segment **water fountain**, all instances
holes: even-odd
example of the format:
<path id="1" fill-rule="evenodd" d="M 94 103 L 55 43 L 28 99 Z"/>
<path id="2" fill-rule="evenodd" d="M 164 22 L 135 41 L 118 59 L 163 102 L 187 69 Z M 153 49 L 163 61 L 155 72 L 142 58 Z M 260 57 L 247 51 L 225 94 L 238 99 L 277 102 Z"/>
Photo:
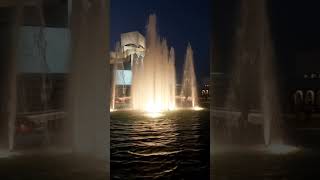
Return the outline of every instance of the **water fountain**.
<path id="1" fill-rule="evenodd" d="M 170 70 L 169 72 L 172 73 L 169 75 L 173 78 L 172 79 L 171 78 L 169 82 L 170 92 L 170 99 L 173 100 L 171 105 L 171 109 L 175 108 L 176 106 L 176 78 L 175 61 L 175 53 L 174 48 L 171 47 L 170 50 L 169 54 Z"/>
<path id="2" fill-rule="evenodd" d="M 207 175 L 208 159 L 204 160 L 199 160 L 204 154 L 208 154 L 208 149 L 204 148 L 208 143 L 209 138 L 198 138 L 209 134 L 209 111 L 195 112 L 201 108 L 195 109 L 178 110 L 176 101 L 179 97 L 176 92 L 175 52 L 173 48 L 168 48 L 167 41 L 158 36 L 156 26 L 156 15 L 150 15 L 147 27 L 146 43 L 140 43 L 141 37 L 139 33 L 135 32 L 125 33 L 121 35 L 122 42 L 121 45 L 125 49 L 123 61 L 127 62 L 130 58 L 132 76 L 131 87 L 131 98 L 132 110 L 127 111 L 124 109 L 111 114 L 111 161 L 112 167 L 121 167 L 110 171 L 115 172 L 113 177 L 121 178 L 136 177 L 145 179 L 166 177 L 173 179 L 181 179 L 183 175 L 176 171 L 177 168 L 183 169 L 190 174 L 194 166 L 202 167 L 196 172 L 198 177 L 202 178 L 203 174 Z M 196 97 L 195 73 L 194 72 L 192 52 L 191 46 L 189 45 L 186 56 L 185 71 L 185 79 L 191 80 L 184 85 L 191 90 L 190 96 L 195 108 L 198 103 Z M 191 161 L 195 162 L 190 165 L 191 169 L 185 168 L 183 164 L 189 164 L 179 160 L 182 155 L 188 162 Z M 176 130 L 182 131 L 187 133 L 180 133 Z M 168 162 L 168 156 L 172 157 Z M 134 166 L 123 166 L 129 164 Z M 162 167 L 163 163 L 167 166 Z M 132 159 L 136 160 L 132 163 Z"/>
<path id="3" fill-rule="evenodd" d="M 241 4 L 239 24 L 238 24 L 235 38 L 236 44 L 234 55 L 235 60 L 232 71 L 231 91 L 230 95 L 236 96 L 236 98 L 229 98 L 225 105 L 229 108 L 233 108 L 236 107 L 236 111 L 229 112 L 231 111 L 219 112 L 226 118 L 233 114 L 238 113 L 235 117 L 239 122 L 237 125 L 241 132 L 240 139 L 247 143 L 253 139 L 249 138 L 252 130 L 250 124 L 255 123 L 261 124 L 263 133 L 263 140 L 265 145 L 276 144 L 281 144 L 280 125 L 281 120 L 280 115 L 281 110 L 280 105 L 279 98 L 277 94 L 277 79 L 275 76 L 274 55 L 267 11 L 267 6 L 266 1 L 261 1 L 257 2 L 249 0 L 242 0 Z M 257 111 L 253 112 L 255 108 Z"/>
<path id="4" fill-rule="evenodd" d="M 193 61 L 193 51 L 189 42 L 187 49 L 185 59 L 184 69 L 183 73 L 183 77 L 181 93 L 181 101 L 183 104 L 184 107 L 189 102 L 191 102 L 191 107 L 195 108 L 198 107 L 198 103 L 197 88 L 196 79 Z"/>
<path id="5" fill-rule="evenodd" d="M 119 88 L 116 83 L 117 79 L 121 78 L 117 70 L 131 71 L 123 69 L 123 62 L 127 63 L 130 60 L 132 76 L 130 79 L 131 83 L 125 85 L 131 85 L 130 93 L 130 97 L 126 97 L 131 100 L 132 109 L 135 110 L 157 113 L 164 111 L 170 111 L 177 108 L 176 100 L 179 99 L 183 108 L 187 107 L 197 111 L 204 109 L 198 106 L 197 85 L 193 61 L 193 51 L 189 42 L 187 49 L 185 59 L 183 75 L 182 89 L 178 97 L 176 94 L 176 81 L 175 58 L 175 53 L 174 48 L 168 48 L 167 41 L 157 35 L 156 19 L 156 15 L 150 15 L 147 27 L 146 44 L 144 38 L 139 32 L 135 31 L 121 34 L 121 42 L 111 54 L 113 69 L 113 74 L 111 100 L 111 112 L 120 107 L 116 107 L 117 88 Z M 126 75 L 127 79 L 130 75 Z M 128 108 L 120 108 L 124 110 Z"/>
<path id="6" fill-rule="evenodd" d="M 112 63 L 111 68 L 112 75 L 111 82 L 111 94 L 110 111 L 114 111 L 120 107 L 116 107 L 116 99 L 119 98 L 125 99 L 127 95 L 126 94 L 126 86 L 125 86 L 127 82 L 126 76 L 124 71 L 125 69 L 123 60 L 127 57 L 122 55 L 124 54 L 124 53 L 120 42 L 117 42 L 115 48 L 115 52 L 114 50 L 111 54 L 114 63 Z"/>
<path id="7" fill-rule="evenodd" d="M 112 90 L 111 88 L 111 98 L 110 111 L 114 111 L 115 109 L 115 102 L 116 86 L 116 65 L 117 64 L 113 65 L 112 69 L 112 73 L 111 86 Z"/>
<path id="8" fill-rule="evenodd" d="M 259 46 L 260 48 L 260 75 L 261 89 L 260 87 L 261 93 L 261 105 L 263 118 L 264 132 L 264 141 L 266 145 L 278 143 L 283 144 L 280 134 L 281 133 L 280 126 L 281 117 L 280 116 L 281 109 L 279 99 L 277 92 L 275 70 L 275 66 L 273 61 L 274 59 L 274 54 L 270 34 L 270 30 L 269 21 L 267 20 L 266 3 L 265 1 L 259 8 L 260 15 L 261 37 Z"/>
<path id="9" fill-rule="evenodd" d="M 162 39 L 157 35 L 156 24 L 156 15 L 150 15 L 149 20 L 147 27 L 147 49 L 143 61 L 137 62 L 134 63 L 132 69 L 133 76 L 132 79 L 132 88 L 131 92 L 132 100 L 132 105 L 133 109 L 146 111 L 151 112 L 157 112 L 171 110 L 175 109 L 175 80 L 174 51 L 172 47 L 169 53 L 166 40 Z"/>

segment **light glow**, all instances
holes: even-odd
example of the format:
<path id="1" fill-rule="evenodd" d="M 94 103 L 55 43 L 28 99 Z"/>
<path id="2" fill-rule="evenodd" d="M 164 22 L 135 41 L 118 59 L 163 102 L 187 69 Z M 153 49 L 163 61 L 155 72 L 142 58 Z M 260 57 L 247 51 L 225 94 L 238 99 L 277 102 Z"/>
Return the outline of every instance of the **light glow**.
<path id="1" fill-rule="evenodd" d="M 158 118 L 164 116 L 163 112 L 172 111 L 176 109 L 174 105 L 170 105 L 167 107 L 163 105 L 160 103 L 152 103 L 152 101 L 149 101 L 146 106 L 144 111 L 147 113 L 145 115 L 152 118 Z"/>
<path id="2" fill-rule="evenodd" d="M 159 112 L 148 112 L 150 113 L 146 113 L 145 116 L 152 118 L 158 118 L 163 116 L 165 115 Z"/>
<path id="3" fill-rule="evenodd" d="M 205 108 L 198 107 L 200 106 L 196 106 L 192 108 L 192 109 L 196 111 L 200 111 L 204 109 Z"/>
<path id="4" fill-rule="evenodd" d="M 297 152 L 299 151 L 299 148 L 293 146 L 282 144 L 272 144 L 268 146 L 267 149 L 268 152 L 274 154 L 287 154 Z"/>
<path id="5" fill-rule="evenodd" d="M 174 49 L 167 46 L 167 41 L 159 37 L 157 33 L 156 22 L 156 16 L 152 14 L 149 18 L 149 22 L 147 28 L 146 45 L 147 49 L 144 57 L 142 61 L 135 61 L 132 66 L 132 77 L 131 98 L 132 108 L 136 110 L 144 111 L 150 113 L 157 113 L 172 110 L 175 108 L 176 85 L 175 68 L 175 56 Z"/>

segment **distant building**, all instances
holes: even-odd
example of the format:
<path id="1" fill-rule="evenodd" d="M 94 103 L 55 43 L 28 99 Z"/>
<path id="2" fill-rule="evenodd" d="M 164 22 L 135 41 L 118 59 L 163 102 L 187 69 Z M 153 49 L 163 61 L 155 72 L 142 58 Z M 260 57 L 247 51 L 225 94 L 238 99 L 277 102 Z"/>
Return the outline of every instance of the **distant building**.
<path id="1" fill-rule="evenodd" d="M 301 111 L 320 112 L 320 72 L 318 67 L 320 66 L 320 55 L 319 51 L 310 51 L 306 52 L 302 52 L 297 55 L 295 59 L 295 68 L 296 66 L 295 72 L 291 77 L 287 84 L 286 92 L 289 92 L 287 96 L 287 106 L 292 110 L 297 111 Z"/>
<path id="2" fill-rule="evenodd" d="M 8 141 L 8 136 L 12 135 L 8 127 L 9 124 L 15 121 L 16 128 L 21 121 L 28 118 L 31 121 L 36 119 L 44 122 L 44 116 L 50 120 L 62 119 L 64 112 L 60 112 L 63 107 L 65 91 L 64 92 L 67 69 L 66 67 L 69 57 L 69 38 L 68 21 L 69 17 L 68 10 L 68 1 L 54 0 L 26 0 L 22 1 L 0 0 L 0 36 L 1 40 L 0 51 L 1 60 L 0 65 L 0 128 L 0 140 L 12 147 L 12 141 Z M 15 24 L 17 21 L 15 17 L 15 9 L 22 13 L 21 21 L 17 26 L 17 30 Z M 51 127 L 53 122 L 55 126 L 57 121 L 50 121 L 47 127 Z M 52 113 L 45 114 L 45 111 L 51 111 Z M 17 89 L 16 96 L 12 93 Z M 15 66 L 16 71 L 12 70 Z M 17 110 L 16 114 L 13 109 Z"/>
<path id="3" fill-rule="evenodd" d="M 137 31 L 132 31 L 134 32 L 129 32 L 121 34 L 120 38 L 120 42 L 117 43 L 113 51 L 110 52 L 111 62 L 111 70 L 113 77 L 116 76 L 115 80 L 116 90 L 116 97 L 126 97 L 130 96 L 131 83 L 132 79 L 132 66 L 136 63 L 143 63 L 144 58 L 146 49 L 146 42 L 145 38 L 142 34 Z M 209 98 L 210 94 L 209 95 L 210 83 L 210 78 L 206 78 L 208 79 L 203 79 L 201 83 L 199 83 L 198 88 L 198 96 L 205 98 Z M 181 88 L 181 84 L 176 84 L 176 94 L 180 96 Z"/>
<path id="4" fill-rule="evenodd" d="M 69 15 L 68 6 L 68 1 L 52 0 L 43 1 L 42 11 L 39 7 L 32 5 L 24 7 L 23 16 L 24 16 L 23 25 L 20 30 L 19 41 L 18 61 L 17 65 L 18 77 L 18 112 L 21 113 L 39 112 L 44 111 L 60 110 L 63 108 L 66 78 L 67 77 L 70 51 L 70 30 L 68 26 Z M 43 17 L 43 21 L 41 21 L 41 13 Z"/>
<path id="5" fill-rule="evenodd" d="M 121 34 L 121 40 L 117 44 L 114 51 L 110 52 L 111 60 L 111 68 L 114 70 L 113 76 L 116 76 L 115 81 L 115 85 L 121 88 L 117 88 L 117 97 L 129 96 L 130 92 L 132 76 L 132 67 L 134 63 L 142 63 L 145 53 L 145 39 L 143 35 L 136 31 L 130 32 Z"/>
<path id="6" fill-rule="evenodd" d="M 205 99 L 203 100 L 208 100 L 210 97 L 210 78 L 206 78 L 202 79 L 202 80 L 200 84 L 200 87 L 198 88 L 200 91 L 200 98 Z"/>
<path id="7" fill-rule="evenodd" d="M 278 88 L 280 96 L 280 101 L 282 105 L 282 111 L 290 113 L 295 112 L 301 111 L 312 112 L 320 112 L 320 72 L 318 67 L 320 67 L 320 53 L 316 51 L 311 52 L 303 52 L 298 54 L 294 60 L 293 58 L 292 64 L 295 69 L 292 70 L 291 73 L 287 73 L 280 77 L 278 75 Z M 230 73 L 224 72 L 220 72 L 216 71 L 211 73 L 212 81 L 212 98 L 215 100 L 212 103 L 213 107 L 218 107 L 222 108 L 226 106 L 227 103 L 232 104 L 236 101 L 236 94 L 233 94 L 235 91 L 231 89 L 231 80 Z M 258 98 L 261 96 L 259 95 L 254 97 Z"/>

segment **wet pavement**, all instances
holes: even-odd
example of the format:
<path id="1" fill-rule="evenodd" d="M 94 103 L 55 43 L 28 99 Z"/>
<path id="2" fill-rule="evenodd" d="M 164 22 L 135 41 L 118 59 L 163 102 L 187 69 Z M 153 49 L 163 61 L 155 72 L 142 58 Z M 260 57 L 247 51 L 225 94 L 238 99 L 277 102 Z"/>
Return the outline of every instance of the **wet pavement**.
<path id="1" fill-rule="evenodd" d="M 108 179 L 107 165 L 106 161 L 95 160 L 91 158 L 85 157 L 81 157 L 74 155 L 70 153 L 53 153 L 49 151 L 42 152 L 40 153 L 36 151 L 30 150 L 23 152 L 10 152 L 2 150 L 0 152 L 0 179 L 3 180 L 104 180 Z"/>

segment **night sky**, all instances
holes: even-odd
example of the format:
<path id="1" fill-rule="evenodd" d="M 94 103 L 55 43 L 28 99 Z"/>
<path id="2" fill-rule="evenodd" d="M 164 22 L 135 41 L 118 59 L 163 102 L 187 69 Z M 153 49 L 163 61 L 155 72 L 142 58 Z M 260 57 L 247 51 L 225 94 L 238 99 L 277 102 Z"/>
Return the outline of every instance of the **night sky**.
<path id="1" fill-rule="evenodd" d="M 309 71 L 308 66 L 320 66 L 320 58 L 317 64 L 314 64 L 314 61 L 308 58 L 309 54 L 320 54 L 320 13 L 319 9 L 320 5 L 320 2 L 316 0 L 312 1 L 311 0 L 303 1 L 294 0 L 290 1 L 280 1 L 274 0 L 270 2 L 269 7 L 270 16 L 272 24 L 273 35 L 275 48 L 282 73 L 282 77 L 286 74 L 290 74 L 294 75 L 295 71 L 299 71 L 299 69 L 306 69 L 302 71 Z M 300 63 L 305 64 L 303 68 L 293 62 L 302 56 L 307 58 L 300 59 Z"/>
<path id="2" fill-rule="evenodd" d="M 273 26 L 275 38 L 278 40 L 277 43 L 281 43 L 281 46 L 287 46 L 289 49 L 297 51 L 308 50 L 319 47 L 320 43 L 320 20 L 319 22 L 320 14 L 319 8 L 320 6 L 320 2 L 316 0 L 312 1 L 311 0 L 303 1 L 282 1 L 272 0 L 269 5 L 269 9 Z"/>
<path id="3" fill-rule="evenodd" d="M 303 54 L 320 53 L 320 1 L 316 0 L 308 0 L 304 1 L 296 0 L 268 0 L 268 14 L 271 21 L 272 39 L 274 44 L 274 48 L 280 73 L 284 76 L 287 75 L 294 74 L 297 69 L 302 69 L 305 67 L 296 67 L 295 60 L 301 53 Z M 235 29 L 234 25 L 238 17 L 237 10 L 239 7 L 239 0 L 222 0 L 224 1 L 214 0 L 213 7 L 213 29 L 215 34 L 214 39 L 216 46 L 215 53 L 218 53 L 218 61 L 212 60 L 217 71 L 221 70 L 223 71 L 227 69 L 230 51 L 233 42 L 232 35 Z M 311 64 L 308 58 L 304 58 L 305 64 Z M 320 58 L 318 63 L 313 65 L 315 66 L 320 65 Z"/>
<path id="4" fill-rule="evenodd" d="M 157 20 L 158 32 L 162 38 L 166 38 L 169 46 L 173 46 L 175 48 L 176 58 L 176 64 L 178 83 L 180 82 L 184 59 L 185 54 L 188 42 L 190 42 L 194 52 L 195 70 L 199 81 L 206 77 L 209 77 L 210 66 L 209 45 L 209 39 L 211 32 L 211 17 L 210 12 L 211 8 L 210 4 L 210 0 L 198 0 L 148 0 L 111 0 L 111 12 L 110 16 L 111 28 L 110 34 L 111 40 L 111 48 L 114 48 L 116 41 L 120 41 L 120 34 L 123 33 L 133 31 L 138 31 L 144 35 L 145 35 L 148 16 L 154 12 L 157 16 Z"/>

